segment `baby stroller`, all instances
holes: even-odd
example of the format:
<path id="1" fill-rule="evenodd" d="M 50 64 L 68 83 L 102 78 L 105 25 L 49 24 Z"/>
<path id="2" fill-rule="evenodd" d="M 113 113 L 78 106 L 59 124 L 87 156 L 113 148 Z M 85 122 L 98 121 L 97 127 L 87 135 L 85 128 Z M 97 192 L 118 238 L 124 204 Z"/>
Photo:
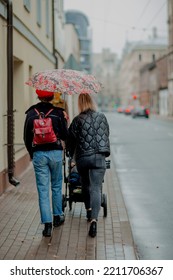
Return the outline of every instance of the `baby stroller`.
<path id="1" fill-rule="evenodd" d="M 78 172 L 74 161 L 72 160 L 74 159 L 69 158 L 68 163 L 68 176 L 66 176 L 66 169 L 64 164 L 64 168 L 65 188 L 65 193 L 62 198 L 63 198 L 62 202 L 63 206 L 63 212 L 64 210 L 64 209 L 67 205 L 67 200 L 68 202 L 70 212 L 72 209 L 72 203 L 80 202 L 84 202 L 84 199 L 82 193 L 82 189 L 81 185 L 80 176 Z M 106 217 L 107 217 L 107 195 L 104 193 L 102 193 L 101 196 L 101 205 L 103 208 L 103 216 Z M 110 167 L 110 160 L 106 160 L 106 168 L 109 169 Z M 70 195 L 67 195 L 67 191 L 68 193 Z"/>

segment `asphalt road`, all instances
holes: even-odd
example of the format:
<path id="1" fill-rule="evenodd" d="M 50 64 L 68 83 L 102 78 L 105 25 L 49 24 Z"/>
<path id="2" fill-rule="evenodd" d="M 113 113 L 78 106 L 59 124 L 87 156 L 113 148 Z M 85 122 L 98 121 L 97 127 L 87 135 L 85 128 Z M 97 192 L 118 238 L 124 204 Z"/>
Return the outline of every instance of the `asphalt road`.
<path id="1" fill-rule="evenodd" d="M 148 260 L 173 260 L 173 121 L 165 121 L 152 118 L 148 119 L 140 118 L 134 119 L 130 116 L 127 116 L 116 113 L 106 113 L 110 125 L 111 135 L 111 147 L 113 159 L 115 160 L 116 168 L 130 221 L 134 239 L 137 248 L 139 259 Z"/>

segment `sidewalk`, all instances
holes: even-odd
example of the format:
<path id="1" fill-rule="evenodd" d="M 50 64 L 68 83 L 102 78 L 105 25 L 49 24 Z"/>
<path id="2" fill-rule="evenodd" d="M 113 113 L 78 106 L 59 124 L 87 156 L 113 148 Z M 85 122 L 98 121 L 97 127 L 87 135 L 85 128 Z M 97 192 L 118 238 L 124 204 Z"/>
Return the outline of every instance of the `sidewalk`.
<path id="1" fill-rule="evenodd" d="M 158 114 L 151 114 L 151 118 L 154 119 L 164 120 L 165 122 L 165 120 L 168 121 L 173 121 L 173 116 L 162 116 Z"/>
<path id="2" fill-rule="evenodd" d="M 112 159 L 111 164 L 111 169 L 107 169 L 102 192 L 107 194 L 107 208 L 108 213 L 106 218 L 103 217 L 103 208 L 101 207 L 98 224 L 98 231 L 96 239 L 88 236 L 89 224 L 85 218 L 85 214 L 84 204 L 78 202 L 72 204 L 72 210 L 69 212 L 68 201 L 65 210 L 66 219 L 64 225 L 53 230 L 53 234 L 51 238 L 46 238 L 42 237 L 43 225 L 40 224 L 40 218 L 37 199 L 37 193 L 35 185 L 35 179 L 32 167 L 32 164 L 20 179 L 20 185 L 16 188 L 12 186 L 0 197 L 0 259 L 13 260 L 59 260 L 136 260 L 136 254 L 127 213 L 115 170 L 114 164 Z"/>

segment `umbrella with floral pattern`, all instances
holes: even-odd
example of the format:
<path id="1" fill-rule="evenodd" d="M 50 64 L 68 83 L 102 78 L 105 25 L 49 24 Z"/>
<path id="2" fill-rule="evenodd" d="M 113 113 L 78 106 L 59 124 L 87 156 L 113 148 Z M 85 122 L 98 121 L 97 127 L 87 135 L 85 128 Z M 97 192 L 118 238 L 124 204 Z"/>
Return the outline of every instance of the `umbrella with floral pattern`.
<path id="1" fill-rule="evenodd" d="M 68 69 L 53 69 L 51 70 L 47 70 L 38 72 L 31 76 L 27 82 L 24 84 L 26 84 L 40 90 L 43 90 L 56 92 L 60 92 L 63 94 L 68 94 L 68 95 L 84 93 L 92 94 L 93 93 L 97 93 L 101 90 L 102 86 L 100 82 L 96 80 L 96 79 L 93 75 L 87 74 L 81 71 L 74 70 Z"/>

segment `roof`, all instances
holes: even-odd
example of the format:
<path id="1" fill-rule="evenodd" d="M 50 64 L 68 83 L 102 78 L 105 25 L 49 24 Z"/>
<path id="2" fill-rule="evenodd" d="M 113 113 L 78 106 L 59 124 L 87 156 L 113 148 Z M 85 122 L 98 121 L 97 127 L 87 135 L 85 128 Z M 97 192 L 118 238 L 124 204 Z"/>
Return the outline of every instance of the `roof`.
<path id="1" fill-rule="evenodd" d="M 140 50 L 145 49 L 143 50 L 152 49 L 166 49 L 168 46 L 167 38 L 165 37 L 159 37 L 153 38 L 154 37 L 141 41 L 126 42 L 126 44 L 124 48 L 124 54 L 127 53 L 129 53 L 136 50 Z"/>

